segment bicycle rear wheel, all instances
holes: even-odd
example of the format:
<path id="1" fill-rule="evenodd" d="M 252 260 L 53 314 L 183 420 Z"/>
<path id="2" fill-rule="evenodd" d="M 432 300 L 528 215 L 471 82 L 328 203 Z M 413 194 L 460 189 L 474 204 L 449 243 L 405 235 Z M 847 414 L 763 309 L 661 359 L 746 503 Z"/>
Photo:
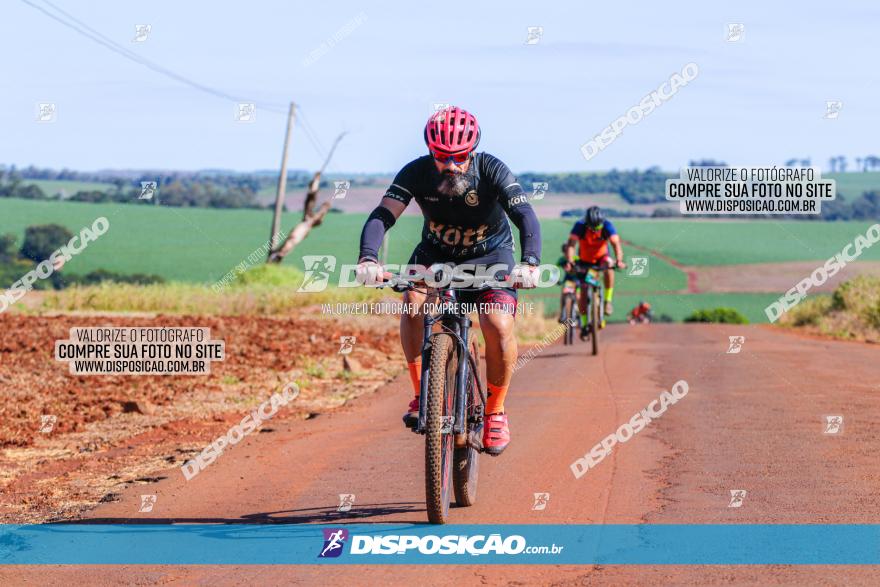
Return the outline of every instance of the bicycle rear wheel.
<path id="1" fill-rule="evenodd" d="M 476 502 L 479 467 L 479 451 L 469 444 L 454 449 L 453 464 L 453 487 L 457 505 L 461 507 L 471 506 Z M 485 408 L 485 387 L 482 383 L 480 369 L 481 363 L 476 333 L 471 332 L 469 338 L 469 364 L 467 399 L 468 403 L 466 412 L 468 420 L 478 407 Z M 473 423 L 469 421 L 465 424 L 468 436 L 472 428 L 476 434 L 482 434 L 482 423 Z"/>
<path id="2" fill-rule="evenodd" d="M 436 524 L 445 524 L 448 520 L 449 511 L 454 438 L 452 433 L 451 424 L 454 412 L 455 376 L 457 365 L 457 356 L 454 339 L 451 335 L 443 333 L 432 336 L 426 417 L 426 442 L 425 461 L 426 505 L 429 522 Z"/>

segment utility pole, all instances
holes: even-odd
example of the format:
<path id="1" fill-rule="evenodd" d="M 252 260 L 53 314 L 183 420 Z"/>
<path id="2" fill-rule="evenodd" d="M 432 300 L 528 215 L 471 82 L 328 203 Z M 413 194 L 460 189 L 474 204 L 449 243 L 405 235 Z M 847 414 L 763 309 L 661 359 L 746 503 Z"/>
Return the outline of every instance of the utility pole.
<path id="1" fill-rule="evenodd" d="M 295 120 L 295 103 L 291 102 L 289 110 L 288 121 L 286 132 L 281 164 L 281 170 L 278 183 L 270 242 L 269 256 L 278 248 L 280 239 L 278 235 L 280 228 L 281 220 L 286 192 L 287 169 L 288 153 L 291 133 Z"/>

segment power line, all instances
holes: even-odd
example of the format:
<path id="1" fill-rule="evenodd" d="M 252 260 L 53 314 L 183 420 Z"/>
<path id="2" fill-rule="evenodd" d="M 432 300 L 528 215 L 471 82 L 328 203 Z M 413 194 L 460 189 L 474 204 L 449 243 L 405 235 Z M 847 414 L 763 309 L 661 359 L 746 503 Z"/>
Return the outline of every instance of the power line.
<path id="1" fill-rule="evenodd" d="M 54 14 L 29 0 L 20 0 L 63 25 L 118 54 L 128 59 L 173 79 L 202 91 L 227 100 L 239 102 L 244 100 L 210 87 L 185 77 L 146 59 L 121 46 L 86 24 L 45 0 L 44 2 L 80 26 L 72 23 Z"/>
<path id="2" fill-rule="evenodd" d="M 205 85 L 166 68 L 139 55 L 119 44 L 99 31 L 55 5 L 48 0 L 42 1 L 67 19 L 62 18 L 29 0 L 20 0 L 23 2 L 64 26 L 118 54 L 123 57 L 186 85 L 219 98 L 235 102 L 245 102 L 245 100 L 222 91 Z M 303 117 L 303 129 L 316 154 L 323 158 L 325 151 L 315 133 Z M 260 103 L 260 109 L 277 114 L 286 115 L 287 111 L 267 103 Z M 296 106 L 302 117 L 302 108 Z"/>

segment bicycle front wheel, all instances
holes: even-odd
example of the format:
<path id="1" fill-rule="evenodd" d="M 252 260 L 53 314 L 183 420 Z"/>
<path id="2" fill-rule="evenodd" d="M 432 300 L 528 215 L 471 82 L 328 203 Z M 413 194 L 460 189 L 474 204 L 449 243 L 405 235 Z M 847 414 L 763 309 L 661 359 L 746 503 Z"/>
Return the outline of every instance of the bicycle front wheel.
<path id="1" fill-rule="evenodd" d="M 575 326 L 572 325 L 573 319 L 575 315 L 575 301 L 574 296 L 566 295 L 562 314 L 564 323 L 566 327 L 564 342 L 565 345 L 572 345 L 574 340 L 574 334 Z"/>
<path id="2" fill-rule="evenodd" d="M 431 346 L 430 365 L 426 412 L 426 439 L 425 462 L 426 503 L 429 522 L 436 524 L 444 524 L 448 522 L 451 488 L 451 477 L 454 441 L 452 426 L 454 410 L 455 378 L 457 363 L 454 338 L 449 334 L 441 333 L 433 336 Z"/>
<path id="3" fill-rule="evenodd" d="M 601 325 L 601 297 L 599 288 L 593 288 L 591 306 L 590 310 L 591 314 L 591 328 L 592 350 L 592 355 L 597 355 L 599 348 L 599 332 Z"/>

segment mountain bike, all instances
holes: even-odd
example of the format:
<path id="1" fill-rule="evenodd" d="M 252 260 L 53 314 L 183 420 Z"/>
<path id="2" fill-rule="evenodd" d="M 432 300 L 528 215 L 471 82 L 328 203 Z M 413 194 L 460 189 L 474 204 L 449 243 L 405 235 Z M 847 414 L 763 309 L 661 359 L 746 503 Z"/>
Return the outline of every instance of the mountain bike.
<path id="1" fill-rule="evenodd" d="M 574 269 L 580 280 L 580 284 L 586 293 L 588 324 L 586 332 L 582 329 L 581 340 L 591 339 L 592 355 L 597 355 L 599 348 L 599 331 L 605 326 L 604 303 L 604 280 L 600 273 L 610 270 L 617 270 L 617 267 L 601 264 L 594 264 L 577 261 Z"/>
<path id="2" fill-rule="evenodd" d="M 471 331 L 472 322 L 457 298 L 456 292 L 483 289 L 489 280 L 471 287 L 416 288 L 416 282 L 397 277 L 384 284 L 399 292 L 415 291 L 427 294 L 427 301 L 437 300 L 439 312 L 435 313 L 425 312 L 421 382 L 418 423 L 412 431 L 425 436 L 425 471 L 427 515 L 432 524 L 448 523 L 451 494 L 459 507 L 472 506 L 476 502 L 479 467 L 479 455 L 482 451 L 482 432 L 486 400 L 486 390 L 480 370 L 480 353 L 475 333 Z"/>
<path id="3" fill-rule="evenodd" d="M 566 280 L 563 284 L 561 319 L 562 323 L 566 325 L 566 330 L 563 339 L 565 345 L 572 345 L 574 341 L 575 330 L 579 327 L 580 321 L 580 316 L 577 301 L 577 289 L 578 285 L 576 281 Z"/>

